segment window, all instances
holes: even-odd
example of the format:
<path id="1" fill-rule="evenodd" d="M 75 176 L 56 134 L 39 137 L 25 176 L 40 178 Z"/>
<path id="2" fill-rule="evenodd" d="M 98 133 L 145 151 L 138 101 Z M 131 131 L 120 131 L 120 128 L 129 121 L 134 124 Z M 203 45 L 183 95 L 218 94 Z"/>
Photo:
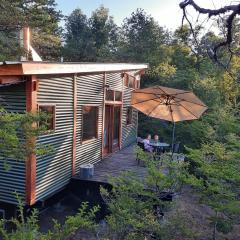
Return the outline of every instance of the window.
<path id="1" fill-rule="evenodd" d="M 121 103 L 122 99 L 122 93 L 121 91 L 107 90 L 106 91 L 106 101 L 120 101 Z"/>
<path id="2" fill-rule="evenodd" d="M 82 127 L 82 141 L 90 140 L 96 138 L 97 138 L 97 134 L 98 130 L 97 128 L 98 124 L 98 107 L 94 106 L 83 106 L 83 117 L 82 122 L 83 120 Z"/>
<path id="3" fill-rule="evenodd" d="M 114 101 L 114 91 L 112 90 L 106 90 L 106 100 L 109 101 Z"/>
<path id="4" fill-rule="evenodd" d="M 140 88 L 140 80 L 136 80 L 135 83 L 135 88 L 138 89 Z"/>
<path id="5" fill-rule="evenodd" d="M 133 112 L 132 107 L 128 107 L 127 110 L 127 115 L 126 124 L 128 125 L 132 123 L 132 118 Z"/>
<path id="6" fill-rule="evenodd" d="M 39 112 L 44 114 L 43 119 L 39 121 L 39 127 L 44 127 L 48 128 L 45 130 L 50 131 L 56 130 L 55 129 L 55 110 L 56 106 L 54 105 L 40 105 L 38 106 Z"/>
<path id="7" fill-rule="evenodd" d="M 135 78 L 133 76 L 129 75 L 129 88 L 135 88 Z"/>
<path id="8" fill-rule="evenodd" d="M 118 91 L 115 91 L 115 101 L 122 101 L 122 92 Z"/>
<path id="9" fill-rule="evenodd" d="M 127 88 L 129 86 L 128 75 L 129 74 L 124 74 L 124 84 Z"/>
<path id="10" fill-rule="evenodd" d="M 137 82 L 135 77 L 130 75 L 126 73 L 124 75 L 124 86 L 131 88 L 137 88 L 137 83 L 135 82 Z"/>

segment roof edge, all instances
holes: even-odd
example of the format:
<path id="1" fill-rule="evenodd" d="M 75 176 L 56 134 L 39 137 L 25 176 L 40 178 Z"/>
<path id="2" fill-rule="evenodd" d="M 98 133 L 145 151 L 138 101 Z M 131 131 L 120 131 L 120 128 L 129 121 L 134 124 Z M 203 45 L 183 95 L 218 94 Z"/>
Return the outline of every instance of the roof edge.
<path id="1" fill-rule="evenodd" d="M 53 74 L 57 74 L 86 73 L 103 72 L 122 71 L 139 70 L 148 69 L 149 65 L 145 63 L 61 63 L 39 62 L 5 62 L 2 64 L 0 64 L 0 76 L 7 75 L 30 75 Z"/>

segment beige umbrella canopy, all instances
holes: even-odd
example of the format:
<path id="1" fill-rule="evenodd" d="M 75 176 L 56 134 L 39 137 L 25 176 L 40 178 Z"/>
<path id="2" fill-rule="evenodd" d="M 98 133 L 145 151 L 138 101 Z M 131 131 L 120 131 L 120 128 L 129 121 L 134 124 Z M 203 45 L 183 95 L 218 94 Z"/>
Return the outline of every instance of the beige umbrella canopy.
<path id="1" fill-rule="evenodd" d="M 172 148 L 173 147 L 175 130 L 175 123 L 181 121 L 192 120 L 199 119 L 202 114 L 207 110 L 207 106 L 193 93 L 189 91 L 182 90 L 170 88 L 159 86 L 156 86 L 147 88 L 133 91 L 132 96 L 132 107 L 138 110 L 151 117 L 173 122 Z"/>
<path id="2" fill-rule="evenodd" d="M 132 106 L 136 109 L 140 111 L 149 116 L 172 122 L 177 122 L 181 121 L 198 119 L 207 109 L 207 107 L 193 92 L 176 89 L 159 86 L 155 86 L 139 90 L 135 90 L 132 94 Z"/>

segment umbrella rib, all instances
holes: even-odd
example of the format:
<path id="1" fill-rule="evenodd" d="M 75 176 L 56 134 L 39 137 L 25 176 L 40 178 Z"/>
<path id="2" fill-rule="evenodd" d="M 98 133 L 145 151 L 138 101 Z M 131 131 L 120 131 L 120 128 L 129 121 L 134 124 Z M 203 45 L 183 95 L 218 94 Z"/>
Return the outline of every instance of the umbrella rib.
<path id="1" fill-rule="evenodd" d="M 137 91 L 132 92 L 134 93 L 147 94 L 153 94 L 151 95 L 155 94 L 154 95 L 156 94 L 152 92 L 145 92 Z"/>
<path id="2" fill-rule="evenodd" d="M 178 95 L 187 93 L 191 93 L 191 91 L 185 91 L 180 93 L 168 94 L 172 96 L 174 95 Z"/>
<path id="3" fill-rule="evenodd" d="M 155 95 L 155 98 L 145 100 L 132 104 L 132 106 L 135 105 L 143 103 L 149 101 L 153 101 L 151 100 L 156 101 L 156 99 L 161 99 L 159 97 L 154 94 L 152 95 Z M 164 102 L 160 100 L 162 104 L 163 103 L 164 105 Z M 158 102 L 158 101 L 157 100 L 157 102 Z"/>
<path id="4" fill-rule="evenodd" d="M 161 86 L 157 86 L 160 90 L 164 92 L 164 94 L 171 96 L 179 95 L 179 94 L 192 93 L 189 91 L 183 91 L 185 92 L 170 94 L 172 93 L 167 93 L 163 90 Z M 177 88 L 176 90 L 178 90 Z"/>
<path id="5" fill-rule="evenodd" d="M 176 97 L 174 98 L 176 98 L 182 101 L 183 101 L 195 104 L 200 106 L 207 107 L 206 105 L 193 102 L 187 100 L 182 98 Z"/>
<path id="6" fill-rule="evenodd" d="M 185 107 L 180 103 L 179 102 L 179 106 L 183 107 L 183 108 L 191 114 L 198 119 L 200 117 L 198 117 L 191 111 Z"/>
<path id="7" fill-rule="evenodd" d="M 149 101 L 157 99 L 155 98 L 157 97 L 154 98 L 145 100 L 132 104 L 132 106 L 135 105 L 143 103 Z"/>
<path id="8" fill-rule="evenodd" d="M 157 107 L 161 105 L 160 103 L 159 105 L 155 106 L 150 113 L 147 114 L 148 117 Z"/>
<path id="9" fill-rule="evenodd" d="M 156 87 L 161 90 L 161 92 L 162 90 L 165 95 L 170 95 L 168 94 L 159 86 Z"/>

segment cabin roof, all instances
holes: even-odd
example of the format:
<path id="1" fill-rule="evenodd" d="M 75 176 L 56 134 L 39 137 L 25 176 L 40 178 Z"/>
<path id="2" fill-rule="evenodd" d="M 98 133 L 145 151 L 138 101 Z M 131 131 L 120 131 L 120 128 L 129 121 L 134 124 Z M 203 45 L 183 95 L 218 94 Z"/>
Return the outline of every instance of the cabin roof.
<path id="1" fill-rule="evenodd" d="M 54 74 L 63 74 L 80 73 L 109 72 L 120 71 L 139 70 L 143 70 L 148 68 L 148 64 L 142 63 L 136 64 L 138 63 L 89 63 L 81 62 L 67 63 L 39 62 L 2 62 L 0 65 L 0 76 L 23 75 L 31 75 Z"/>

